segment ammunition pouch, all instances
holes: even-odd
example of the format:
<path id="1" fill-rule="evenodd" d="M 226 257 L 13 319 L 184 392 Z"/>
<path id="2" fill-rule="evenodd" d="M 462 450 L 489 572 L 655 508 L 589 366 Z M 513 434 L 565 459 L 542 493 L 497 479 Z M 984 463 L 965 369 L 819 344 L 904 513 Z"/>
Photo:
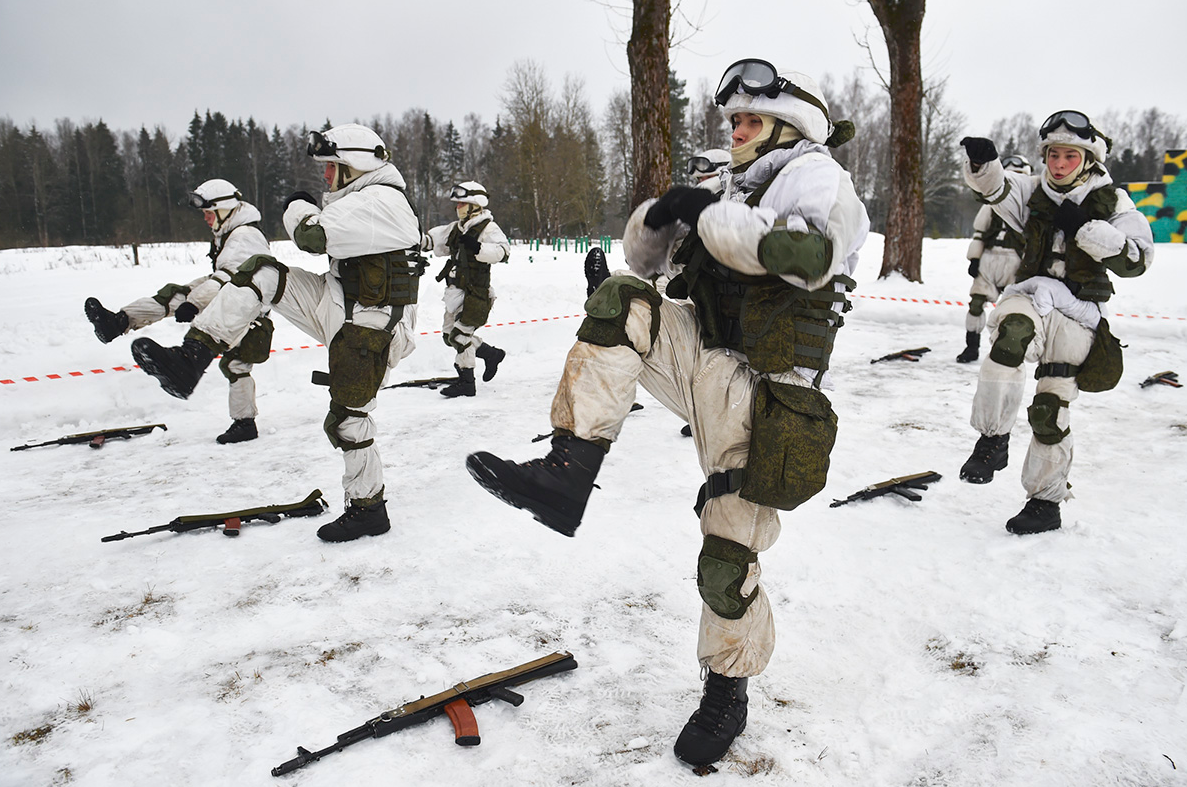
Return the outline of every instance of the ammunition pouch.
<path id="1" fill-rule="evenodd" d="M 253 323 L 247 333 L 237 346 L 230 351 L 229 355 L 244 363 L 257 364 L 266 362 L 270 356 L 274 326 L 270 318 L 261 314 Z"/>
<path id="2" fill-rule="evenodd" d="M 375 397 L 381 385 L 388 368 L 388 356 L 393 335 L 387 331 L 362 327 L 350 322 L 344 324 L 331 341 L 328 350 L 330 395 L 333 402 L 344 407 L 361 407 Z"/>
<path id="3" fill-rule="evenodd" d="M 423 273 L 427 264 L 415 250 L 404 250 L 338 260 L 338 273 L 346 301 L 368 307 L 399 307 L 417 303 L 419 278 Z"/>
<path id="4" fill-rule="evenodd" d="M 704 602 L 715 613 L 725 619 L 736 620 L 742 617 L 758 594 L 757 586 L 748 596 L 741 595 L 741 588 L 748 575 L 750 565 L 757 562 L 757 553 L 738 543 L 712 535 L 706 535 L 698 560 L 697 581 L 698 590 Z"/>
<path id="5" fill-rule="evenodd" d="M 791 511 L 825 487 L 831 451 L 835 442 L 838 420 L 829 400 L 819 389 L 779 383 L 762 378 L 756 388 L 753 409 L 751 437 L 745 477 L 738 494 L 752 503 Z"/>
<path id="6" fill-rule="evenodd" d="M 1027 409 L 1028 420 L 1032 428 L 1034 438 L 1042 444 L 1051 445 L 1061 442 L 1070 432 L 1070 428 L 1060 429 L 1057 423 L 1060 408 L 1069 406 L 1068 402 L 1061 399 L 1053 392 L 1036 393 L 1031 405 Z"/>
<path id="7" fill-rule="evenodd" d="M 743 297 L 740 319 L 743 351 L 755 369 L 769 373 L 785 372 L 797 367 L 810 368 L 818 372 L 815 382 L 817 386 L 828 368 L 836 333 L 844 323 L 843 313 L 852 307 L 844 293 L 836 291 L 835 285 L 840 282 L 847 292 L 856 285 L 849 277 L 837 276 L 828 285 L 816 291 L 803 290 L 779 279 L 770 279 L 748 286 Z M 839 312 L 832 307 L 838 302 L 842 305 Z"/>
<path id="8" fill-rule="evenodd" d="M 287 282 L 288 267 L 271 256 L 265 255 L 254 255 L 243 262 L 229 280 L 232 285 L 249 288 L 254 291 L 262 303 L 264 299 L 262 293 L 252 280 L 252 276 L 257 269 L 266 265 L 274 267 L 279 272 L 279 279 L 276 291 L 270 303 L 274 305 L 280 301 L 285 291 Z"/>
<path id="9" fill-rule="evenodd" d="M 1035 324 L 1029 316 L 1018 313 L 1011 313 L 1002 319 L 998 327 L 998 334 L 990 350 L 990 359 L 1004 366 L 1016 368 L 1024 362 L 1027 349 L 1036 334 Z"/>
<path id="10" fill-rule="evenodd" d="M 170 303 L 176 295 L 180 294 L 188 296 L 190 292 L 190 287 L 183 285 L 170 283 L 163 286 L 152 298 L 168 312 Z"/>
<path id="11" fill-rule="evenodd" d="M 1080 390 L 1088 392 L 1101 392 L 1110 390 L 1118 384 L 1123 372 L 1123 346 L 1111 332 L 1107 320 L 1102 317 L 1098 324 L 1090 350 L 1075 377 Z"/>
<path id="12" fill-rule="evenodd" d="M 489 288 L 483 294 L 474 292 L 470 290 L 465 290 L 462 308 L 456 319 L 457 322 L 476 329 L 485 325 L 492 307 L 493 301 L 489 296 Z"/>
<path id="13" fill-rule="evenodd" d="M 332 446 L 336 449 L 346 451 L 363 449 L 373 444 L 374 440 L 370 439 L 358 443 L 344 440 L 339 433 L 338 428 L 347 417 L 367 418 L 367 413 L 351 410 L 344 406 L 332 401 L 329 408 L 329 413 L 323 423 L 323 428 Z"/>
<path id="14" fill-rule="evenodd" d="M 587 315 L 577 332 L 578 339 L 587 343 L 605 347 L 633 346 L 627 335 L 626 325 L 632 299 L 643 298 L 651 307 L 650 339 L 654 344 L 659 332 L 662 295 L 649 283 L 631 276 L 620 275 L 607 278 L 584 303 Z"/>

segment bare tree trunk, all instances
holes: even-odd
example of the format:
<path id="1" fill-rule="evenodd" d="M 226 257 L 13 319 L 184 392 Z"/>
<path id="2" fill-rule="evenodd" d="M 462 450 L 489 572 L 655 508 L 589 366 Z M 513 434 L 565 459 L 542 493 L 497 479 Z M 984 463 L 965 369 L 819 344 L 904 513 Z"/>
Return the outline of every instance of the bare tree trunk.
<path id="1" fill-rule="evenodd" d="M 626 48 L 631 79 L 631 103 L 634 175 L 633 191 L 630 204 L 632 209 L 646 199 L 659 196 L 671 187 L 670 105 L 668 79 L 669 63 L 668 59 L 670 10 L 670 0 L 634 0 L 632 33 Z"/>
<path id="2" fill-rule="evenodd" d="M 891 121 L 891 184 L 886 226 L 886 238 L 880 278 L 896 270 L 911 281 L 920 282 L 922 243 L 925 221 L 923 196 L 921 103 L 923 90 L 920 55 L 920 32 L 925 10 L 925 0 L 868 0 L 882 29 L 889 56 Z"/>

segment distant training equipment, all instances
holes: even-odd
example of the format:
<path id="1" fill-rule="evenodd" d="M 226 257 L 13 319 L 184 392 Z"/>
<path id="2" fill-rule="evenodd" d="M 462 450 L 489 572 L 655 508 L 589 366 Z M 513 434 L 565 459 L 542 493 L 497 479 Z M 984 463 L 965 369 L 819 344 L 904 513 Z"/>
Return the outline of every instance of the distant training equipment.
<path id="1" fill-rule="evenodd" d="M 865 500 L 893 493 L 913 502 L 919 502 L 923 497 L 914 490 L 926 490 L 928 485 L 939 481 L 943 476 L 932 471 L 928 471 L 904 477 L 894 478 L 865 488 L 842 500 L 834 500 L 829 507 L 838 507 L 857 500 Z"/>
<path id="2" fill-rule="evenodd" d="M 97 449 L 101 448 L 107 439 L 125 439 L 150 433 L 155 428 L 167 429 L 166 424 L 154 424 L 150 425 L 101 430 L 65 436 L 58 439 L 40 443 L 17 446 L 9 450 L 16 451 L 51 445 L 59 445 L 89 443 L 90 447 Z"/>
<path id="3" fill-rule="evenodd" d="M 117 534 L 102 537 L 101 542 L 117 541 L 141 535 L 167 531 L 179 533 L 205 528 L 215 528 L 222 524 L 224 536 L 238 536 L 240 524 L 260 520 L 275 524 L 283 517 L 301 517 L 316 516 L 324 512 L 328 507 L 319 489 L 315 489 L 304 500 L 293 503 L 260 507 L 225 513 L 181 516 L 164 525 L 155 526 L 141 531 L 130 532 L 122 531 Z"/>
<path id="4" fill-rule="evenodd" d="M 282 776 L 351 745 L 370 738 L 378 738 L 427 721 L 442 714 L 448 715 L 454 727 L 456 744 L 462 746 L 477 746 L 481 741 L 477 725 L 471 707 L 497 698 L 517 707 L 524 701 L 523 697 L 509 688 L 558 673 L 575 669 L 578 665 L 569 652 L 557 652 L 505 671 L 485 675 L 459 684 L 435 695 L 407 703 L 385 712 L 355 728 L 339 735 L 335 744 L 314 752 L 298 746 L 298 756 L 272 769 L 272 776 Z"/>
<path id="5" fill-rule="evenodd" d="M 1163 371 L 1150 376 L 1140 383 L 1140 388 L 1145 388 L 1157 384 L 1162 384 L 1177 388 L 1184 387 L 1178 381 L 1178 376 L 1176 372 L 1170 371 Z"/>
<path id="6" fill-rule="evenodd" d="M 871 364 L 884 361 L 897 360 L 905 360 L 913 362 L 918 362 L 921 356 L 931 350 L 927 347 L 903 350 L 885 355 L 881 357 L 871 360 Z"/>

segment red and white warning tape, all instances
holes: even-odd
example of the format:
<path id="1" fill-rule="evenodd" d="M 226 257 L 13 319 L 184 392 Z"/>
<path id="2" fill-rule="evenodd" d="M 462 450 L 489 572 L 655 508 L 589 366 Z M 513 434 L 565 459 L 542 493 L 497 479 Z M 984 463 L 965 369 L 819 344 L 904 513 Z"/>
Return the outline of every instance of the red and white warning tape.
<path id="1" fill-rule="evenodd" d="M 91 369 L 87 371 L 73 371 L 62 374 L 48 374 L 41 376 L 26 376 L 9 379 L 0 379 L 0 385 L 14 385 L 19 382 L 27 382 L 31 383 L 43 381 L 76 378 L 104 374 L 110 372 L 125 372 L 140 367 L 136 365 L 112 367 L 108 369 Z M 537 323 L 581 317 L 585 317 L 584 313 L 576 315 L 567 315 L 488 324 L 485 328 Z M 272 353 L 297 351 L 324 347 L 323 343 L 272 349 Z M 436 335 L 442 334 L 440 330 L 419 332 L 421 336 Z"/>
<path id="2" fill-rule="evenodd" d="M 873 300 L 888 301 L 907 303 L 918 303 L 936 305 L 967 307 L 967 302 L 952 300 L 937 300 L 918 298 L 901 298 L 886 296 L 877 296 L 858 294 L 852 294 L 850 298 L 861 298 Z M 1153 315 L 1115 313 L 1110 316 L 1144 319 L 1174 321 L 1187 321 L 1187 317 L 1176 317 Z"/>

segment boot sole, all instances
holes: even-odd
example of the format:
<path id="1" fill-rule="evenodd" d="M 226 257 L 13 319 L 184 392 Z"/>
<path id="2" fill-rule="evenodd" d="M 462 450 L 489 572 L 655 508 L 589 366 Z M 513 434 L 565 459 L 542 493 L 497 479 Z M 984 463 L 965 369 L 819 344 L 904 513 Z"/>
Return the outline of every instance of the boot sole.
<path id="1" fill-rule="evenodd" d="M 536 521 L 567 537 L 573 537 L 580 522 L 537 500 L 512 490 L 501 478 L 498 470 L 492 462 L 504 463 L 493 455 L 480 452 L 467 457 L 466 468 L 475 481 L 490 493 L 507 504 L 530 513 Z"/>
<path id="2" fill-rule="evenodd" d="M 88 321 L 92 324 L 93 330 L 96 336 L 102 343 L 106 344 L 110 343 L 121 334 L 108 338 L 101 334 L 98 321 L 107 311 L 96 298 L 87 298 L 84 302 L 84 311 Z"/>
<path id="3" fill-rule="evenodd" d="M 180 399 L 187 399 L 193 391 L 193 387 L 187 390 L 177 386 L 165 369 L 150 353 L 159 346 L 150 339 L 142 338 L 133 342 L 131 348 L 132 354 L 138 365 L 148 374 L 156 379 L 164 391 L 170 395 Z"/>

